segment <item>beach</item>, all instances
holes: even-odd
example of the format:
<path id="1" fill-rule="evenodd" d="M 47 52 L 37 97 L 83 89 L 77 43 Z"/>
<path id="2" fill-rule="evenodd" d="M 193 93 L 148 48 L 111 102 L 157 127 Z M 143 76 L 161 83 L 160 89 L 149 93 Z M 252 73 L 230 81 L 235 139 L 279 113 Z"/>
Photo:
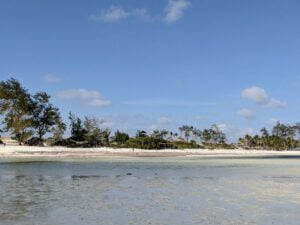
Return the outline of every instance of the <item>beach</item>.
<path id="1" fill-rule="evenodd" d="M 123 148 L 110 148 L 106 147 L 100 148 L 77 148 L 55 147 L 42 147 L 20 146 L 0 146 L 0 157 L 21 157 L 25 158 L 44 157 L 54 158 L 74 157 L 78 158 L 85 157 L 128 157 L 283 157 L 300 157 L 300 151 L 291 151 L 257 150 L 229 149 L 178 149 L 150 150 L 141 149 Z"/>

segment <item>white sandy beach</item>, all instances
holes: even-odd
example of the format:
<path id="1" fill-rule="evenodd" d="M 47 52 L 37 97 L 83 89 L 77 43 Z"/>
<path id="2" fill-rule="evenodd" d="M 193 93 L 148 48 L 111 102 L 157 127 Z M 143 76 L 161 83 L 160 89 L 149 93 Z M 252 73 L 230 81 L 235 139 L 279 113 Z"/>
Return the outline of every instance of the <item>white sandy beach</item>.
<path id="1" fill-rule="evenodd" d="M 211 157 L 250 157 L 263 156 L 272 157 L 270 156 L 279 157 L 300 157 L 300 151 L 280 151 L 258 150 L 253 150 L 231 149 L 233 150 L 223 149 L 212 150 L 206 149 L 175 149 L 153 150 L 136 149 L 126 148 L 109 148 L 105 147 L 101 148 L 77 148 L 55 147 L 41 147 L 19 146 L 0 146 L 0 157 L 69 157 L 94 157 L 113 156 L 136 157 L 163 157 L 188 156 Z"/>

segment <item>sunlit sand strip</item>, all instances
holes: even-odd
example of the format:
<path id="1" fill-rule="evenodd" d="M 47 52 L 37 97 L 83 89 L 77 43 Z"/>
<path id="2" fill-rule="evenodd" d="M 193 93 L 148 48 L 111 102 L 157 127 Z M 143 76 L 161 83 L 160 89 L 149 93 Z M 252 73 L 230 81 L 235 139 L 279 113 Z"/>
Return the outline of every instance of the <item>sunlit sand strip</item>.
<path id="1" fill-rule="evenodd" d="M 233 150 L 220 149 L 216 150 L 200 149 L 175 149 L 153 150 L 134 149 L 128 148 L 109 148 L 105 147 L 101 148 L 77 148 L 55 147 L 40 147 L 18 146 L 0 146 L 0 157 L 33 157 L 37 156 L 50 157 L 98 157 L 104 156 L 145 157 L 173 157 L 177 156 L 198 157 L 283 157 L 300 158 L 300 151 L 277 151 L 255 150 L 243 150 L 239 149 Z"/>

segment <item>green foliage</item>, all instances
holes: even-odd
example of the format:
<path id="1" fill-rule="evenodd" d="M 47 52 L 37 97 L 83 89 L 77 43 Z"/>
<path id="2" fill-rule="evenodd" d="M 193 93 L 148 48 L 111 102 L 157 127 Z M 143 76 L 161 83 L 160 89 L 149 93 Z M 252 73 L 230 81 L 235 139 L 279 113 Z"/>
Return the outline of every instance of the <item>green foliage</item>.
<path id="1" fill-rule="evenodd" d="M 69 141 L 67 142 L 63 142 L 61 141 L 57 143 L 64 143 L 68 145 L 68 146 L 77 147 L 75 146 L 89 147 L 108 146 L 109 144 L 109 138 L 111 131 L 108 129 L 101 129 L 100 126 L 103 121 L 99 121 L 99 120 L 95 118 L 85 117 L 84 122 L 78 117 L 77 118 L 74 114 L 70 113 L 69 115 L 71 131 L 71 136 Z"/>
<path id="2" fill-rule="evenodd" d="M 33 96 L 33 102 L 34 108 L 32 114 L 32 125 L 34 129 L 35 129 L 40 140 L 42 140 L 43 136 L 47 133 L 53 130 L 54 126 L 59 126 L 57 127 L 62 128 L 64 127 L 62 122 L 58 108 L 53 107 L 53 105 L 49 102 L 50 98 L 50 96 L 43 92 L 39 92 Z"/>
<path id="3" fill-rule="evenodd" d="M 115 133 L 113 140 L 114 141 L 118 144 L 120 145 L 125 144 L 126 141 L 128 141 L 130 137 L 129 136 L 127 133 L 120 132 L 118 129 Z"/>
<path id="4" fill-rule="evenodd" d="M 71 136 L 70 139 L 74 141 L 83 141 L 85 140 L 85 136 L 87 132 L 84 128 L 82 122 L 82 120 L 78 117 L 77 117 L 73 114 L 70 111 L 69 115 L 70 123 L 71 132 Z"/>
<path id="5" fill-rule="evenodd" d="M 215 145 L 222 144 L 226 143 L 226 137 L 225 133 L 222 132 L 216 124 L 212 125 L 210 129 L 205 129 L 202 133 L 202 138 L 204 143 L 207 144 L 213 144 Z"/>
<path id="6" fill-rule="evenodd" d="M 136 137 L 136 138 L 143 137 L 147 137 L 148 136 L 146 131 L 142 130 L 137 130 Z"/>
<path id="7" fill-rule="evenodd" d="M 110 130 L 108 129 L 103 129 L 105 130 L 100 129 L 100 124 L 104 121 L 100 121 L 95 118 L 93 118 L 85 117 L 84 124 L 85 135 L 84 136 L 84 141 L 88 142 L 88 145 L 91 147 L 96 147 L 102 145 L 107 145 L 109 144 L 109 140 Z"/>
<path id="8" fill-rule="evenodd" d="M 188 142 L 182 141 L 176 141 L 171 143 L 174 145 L 174 148 L 179 149 L 195 149 L 204 148 L 200 145 L 199 145 L 194 141 Z"/>
<path id="9" fill-rule="evenodd" d="M 223 149 L 236 149 L 235 145 L 233 144 L 232 144 L 222 143 L 224 144 L 220 144 L 220 148 Z"/>
<path id="10" fill-rule="evenodd" d="M 237 148 L 232 144 L 222 143 L 216 144 L 210 143 L 206 143 L 202 146 L 206 149 L 233 149 Z"/>
<path id="11" fill-rule="evenodd" d="M 3 144 L 3 141 L 1 139 L 1 133 L 3 132 L 0 128 L 0 144 Z"/>
<path id="12" fill-rule="evenodd" d="M 184 125 L 178 128 L 181 134 L 183 134 L 187 142 L 189 141 L 189 136 L 190 138 L 192 131 L 193 133 L 194 128 L 195 127 L 191 126 Z"/>
<path id="13" fill-rule="evenodd" d="M 54 143 L 57 142 L 61 141 L 63 140 L 63 136 L 65 132 L 66 128 L 66 124 L 61 121 L 60 121 L 53 127 L 52 128 L 53 137 L 52 138 Z"/>
<path id="14" fill-rule="evenodd" d="M 33 132 L 31 128 L 32 126 L 32 119 L 31 117 L 34 107 L 31 97 L 27 90 L 15 79 L 12 78 L 8 80 L 0 82 L 0 114 L 4 116 L 4 127 L 5 131 L 9 131 L 12 135 L 14 139 L 15 139 L 21 144 L 31 136 L 32 136 Z"/>
<path id="15" fill-rule="evenodd" d="M 131 148 L 146 149 L 159 149 L 174 148 L 174 146 L 166 140 L 152 137 L 138 137 L 136 138 L 132 138 L 127 141 L 126 140 L 125 147 Z"/>
<path id="16" fill-rule="evenodd" d="M 271 134 L 270 136 L 270 132 L 265 128 L 261 129 L 261 135 L 249 136 L 251 135 L 246 135 L 242 138 L 239 139 L 239 144 L 245 148 L 250 149 L 248 148 L 268 149 L 281 150 L 290 149 L 288 150 L 294 149 L 300 146 L 300 145 L 299 141 L 295 138 L 298 136 L 296 135 L 300 133 L 300 128 L 299 124 L 292 126 L 289 125 L 278 123 L 272 128 Z"/>
<path id="17" fill-rule="evenodd" d="M 72 140 L 68 138 L 69 139 L 61 139 L 57 140 L 53 139 L 51 140 L 50 138 L 49 143 L 52 146 L 64 146 L 69 147 L 76 146 L 76 143 L 72 141 Z"/>
<path id="18" fill-rule="evenodd" d="M 160 139 L 165 139 L 169 133 L 167 130 L 154 130 L 151 135 L 151 137 L 152 137 Z"/>

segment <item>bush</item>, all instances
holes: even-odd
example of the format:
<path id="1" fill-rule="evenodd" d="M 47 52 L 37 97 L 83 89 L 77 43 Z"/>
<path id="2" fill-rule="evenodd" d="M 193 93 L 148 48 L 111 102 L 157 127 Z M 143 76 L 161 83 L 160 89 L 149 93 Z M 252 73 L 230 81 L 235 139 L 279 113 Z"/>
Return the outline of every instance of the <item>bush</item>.
<path id="1" fill-rule="evenodd" d="M 51 146 L 63 146 L 67 147 L 67 146 L 71 145 L 70 140 L 68 139 L 60 139 L 62 140 L 53 141 L 55 140 L 50 140 L 49 142 Z"/>
<path id="2" fill-rule="evenodd" d="M 182 141 L 175 141 L 177 142 L 173 142 L 173 144 L 176 148 L 181 149 L 197 149 L 204 148 L 200 145 L 199 145 L 194 141 L 188 142 Z"/>
<path id="3" fill-rule="evenodd" d="M 160 149 L 173 148 L 177 148 L 173 144 L 163 139 L 151 137 L 138 137 L 136 138 L 132 138 L 127 141 L 126 142 L 124 146 L 128 148 L 149 149 Z"/>
<path id="4" fill-rule="evenodd" d="M 116 131 L 115 135 L 113 139 L 116 143 L 120 145 L 121 143 L 121 145 L 126 143 L 126 141 L 128 141 L 130 139 L 128 134 L 127 133 L 119 132 L 121 131 Z"/>
<path id="5" fill-rule="evenodd" d="M 234 145 L 225 143 L 219 144 L 206 143 L 204 146 L 204 148 L 211 149 L 235 149 L 236 147 Z"/>
<path id="6" fill-rule="evenodd" d="M 41 139 L 37 137 L 33 137 L 29 139 L 30 140 L 25 141 L 25 145 L 32 146 L 44 146 L 44 141 Z"/>

